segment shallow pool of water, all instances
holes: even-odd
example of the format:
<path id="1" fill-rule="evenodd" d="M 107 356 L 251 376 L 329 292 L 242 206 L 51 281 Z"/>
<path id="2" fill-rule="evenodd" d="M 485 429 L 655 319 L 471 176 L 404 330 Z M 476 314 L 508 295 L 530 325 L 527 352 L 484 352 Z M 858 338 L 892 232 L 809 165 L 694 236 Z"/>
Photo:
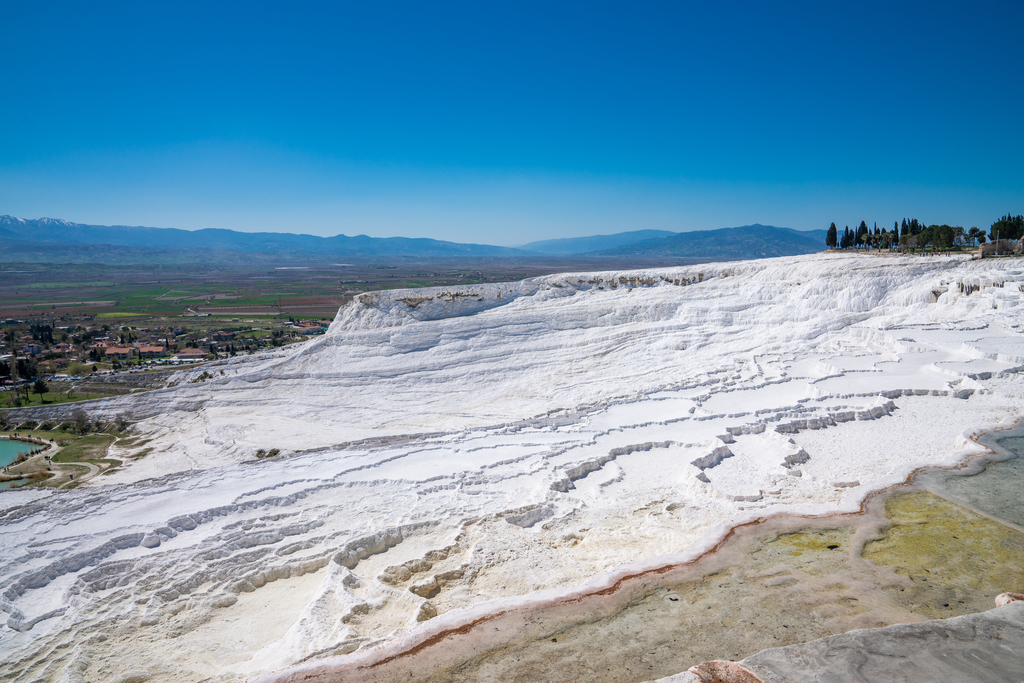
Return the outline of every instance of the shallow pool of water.
<path id="1" fill-rule="evenodd" d="M 777 519 L 740 531 L 717 552 L 689 568 L 643 579 L 640 586 L 612 595 L 581 599 L 576 605 L 535 611 L 517 620 L 498 619 L 474 627 L 464 638 L 478 640 L 475 653 L 464 659 L 434 648 L 355 674 L 350 680 L 455 682 L 537 680 L 650 681 L 710 659 L 741 659 L 766 648 L 793 644 L 851 630 L 955 616 L 992 609 L 996 593 L 1024 590 L 1024 505 L 1024 437 L 1001 438 L 1000 445 L 1019 456 L 966 471 L 925 471 L 906 486 L 869 500 L 867 514 L 827 519 Z M 457 650 L 460 636 L 445 642 Z M 499 628 L 511 636 L 498 637 Z"/>
<path id="2" fill-rule="evenodd" d="M 926 472 L 919 475 L 916 482 L 918 486 L 983 514 L 1024 529 L 1024 453 L 1024 437 L 1014 436 L 999 439 L 995 442 L 1016 456 L 1008 460 L 986 463 L 984 472 L 974 476 L 959 476 L 954 473 L 939 471 Z"/>
<path id="3" fill-rule="evenodd" d="M 8 439 L 0 439 L 0 468 L 6 467 L 12 464 L 16 458 L 19 452 L 30 452 L 35 448 L 40 447 L 30 443 Z"/>

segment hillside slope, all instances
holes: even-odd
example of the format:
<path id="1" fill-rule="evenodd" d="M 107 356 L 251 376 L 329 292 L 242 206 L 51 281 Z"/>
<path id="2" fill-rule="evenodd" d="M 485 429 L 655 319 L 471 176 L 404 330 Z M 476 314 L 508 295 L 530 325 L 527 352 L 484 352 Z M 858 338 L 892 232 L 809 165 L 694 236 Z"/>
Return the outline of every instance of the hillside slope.
<path id="1" fill-rule="evenodd" d="M 980 450 L 966 435 L 1022 417 L 1024 274 L 1012 260 L 817 254 L 810 256 L 659 269 L 551 275 L 517 282 L 365 293 L 340 310 L 328 333 L 305 343 L 185 370 L 164 390 L 47 409 L 53 414 L 83 406 L 99 417 L 131 414 L 131 437 L 107 454 L 123 464 L 69 491 L 19 489 L 0 494 L 0 581 L 7 620 L 0 674 L 4 681 L 137 680 L 427 682 L 470 661 L 513 667 L 490 681 L 537 678 L 517 648 L 536 639 L 571 664 L 591 667 L 578 680 L 618 682 L 645 651 L 616 658 L 590 643 L 573 651 L 563 635 L 581 621 L 596 622 L 648 594 L 685 641 L 701 640 L 706 619 L 723 620 L 717 608 L 680 621 L 658 580 L 717 545 L 732 527 L 783 512 L 825 516 L 858 511 L 867 493 L 899 483 L 920 466 L 953 466 Z M 836 602 L 847 594 L 795 579 L 813 595 L 813 627 L 840 632 L 881 618 L 867 602 Z M 643 593 L 615 589 L 639 575 Z M 255 458 L 257 450 L 281 449 L 276 457 Z"/>
<path id="2" fill-rule="evenodd" d="M 649 240 L 602 251 L 602 255 L 617 256 L 669 256 L 726 259 L 752 259 L 800 255 L 818 252 L 826 248 L 823 231 L 803 232 L 785 228 L 755 224 L 750 226 L 678 233 L 668 237 Z"/>

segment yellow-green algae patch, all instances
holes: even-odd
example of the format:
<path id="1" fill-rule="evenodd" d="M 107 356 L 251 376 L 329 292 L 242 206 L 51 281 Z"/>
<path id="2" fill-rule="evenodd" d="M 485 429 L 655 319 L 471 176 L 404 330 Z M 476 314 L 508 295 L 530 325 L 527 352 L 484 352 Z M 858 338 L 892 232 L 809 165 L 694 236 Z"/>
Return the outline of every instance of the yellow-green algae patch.
<path id="1" fill-rule="evenodd" d="M 807 553 L 845 549 L 853 532 L 849 529 L 806 529 L 794 532 L 780 534 L 763 545 L 760 551 L 772 553 L 784 553 L 790 556 L 797 557 Z"/>
<path id="2" fill-rule="evenodd" d="M 693 566 L 680 580 L 653 577 L 648 589 L 613 613 L 569 623 L 552 622 L 527 637 L 524 632 L 535 628 L 546 618 L 540 613 L 505 645 L 459 665 L 412 681 L 435 683 L 534 680 L 556 681 L 583 680 L 594 683 L 625 683 L 652 680 L 681 671 L 697 662 L 714 659 L 738 660 L 769 647 L 790 645 L 851 630 L 924 620 L 905 605 L 895 605 L 887 586 L 910 584 L 887 568 L 862 561 L 856 553 L 859 518 L 842 520 L 778 520 L 740 530 L 722 549 Z M 586 656 L 596 642 L 601 644 L 602 657 Z M 871 521 L 872 533 L 879 519 Z"/>
<path id="3" fill-rule="evenodd" d="M 911 579 L 913 588 L 891 588 L 896 602 L 930 618 L 941 618 L 964 613 L 991 609 L 995 595 L 1024 586 L 1024 533 L 928 492 L 913 492 L 890 497 L 886 502 L 886 516 L 891 524 L 880 531 L 881 538 L 867 543 L 862 553 L 863 557 L 878 565 L 890 567 L 897 573 Z"/>
<path id="4" fill-rule="evenodd" d="M 766 648 L 787 645 L 847 631 L 965 614 L 992 609 L 995 595 L 1024 584 L 1024 534 L 931 493 L 915 492 L 872 500 L 865 515 L 828 520 L 776 519 L 740 530 L 720 550 L 694 565 L 683 580 L 653 579 L 648 590 L 614 613 L 559 625 L 556 620 L 530 636 L 526 634 L 461 665 L 413 681 L 459 683 L 514 680 L 585 680 L 597 683 L 623 683 L 657 679 L 709 658 L 738 660 Z M 580 657 L 596 642 L 602 643 L 602 658 Z"/>

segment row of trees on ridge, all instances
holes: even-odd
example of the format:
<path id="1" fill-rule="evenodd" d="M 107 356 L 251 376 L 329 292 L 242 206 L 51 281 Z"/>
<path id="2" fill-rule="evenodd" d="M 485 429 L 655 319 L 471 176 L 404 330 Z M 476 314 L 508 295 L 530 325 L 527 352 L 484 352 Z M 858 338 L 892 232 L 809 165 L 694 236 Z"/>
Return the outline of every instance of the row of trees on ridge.
<path id="1" fill-rule="evenodd" d="M 927 225 L 915 218 L 895 222 L 892 230 L 879 228 L 877 223 L 870 229 L 864 220 L 854 231 L 847 226 L 841 236 L 834 222 L 829 227 L 826 237 L 826 245 L 833 249 L 866 248 L 914 248 L 931 246 L 936 249 L 948 249 L 956 246 L 982 244 L 989 240 L 1017 240 L 1024 237 L 1024 215 L 1007 214 L 994 223 L 987 235 L 984 230 L 974 227 L 967 230 L 963 227 L 944 224 Z"/>

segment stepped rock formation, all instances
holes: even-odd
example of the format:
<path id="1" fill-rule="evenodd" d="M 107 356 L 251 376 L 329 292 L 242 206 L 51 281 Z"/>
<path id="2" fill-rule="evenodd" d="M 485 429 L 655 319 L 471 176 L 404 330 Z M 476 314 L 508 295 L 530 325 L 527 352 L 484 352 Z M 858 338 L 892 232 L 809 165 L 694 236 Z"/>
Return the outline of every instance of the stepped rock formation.
<path id="1" fill-rule="evenodd" d="M 901 482 L 919 465 L 953 465 L 981 451 L 969 434 L 1020 419 L 1024 399 L 1019 373 L 1024 367 L 1024 268 L 1014 261 L 819 255 L 659 270 L 546 276 L 517 283 L 366 293 L 341 310 L 327 335 L 296 346 L 181 372 L 169 389 L 93 403 L 97 415 L 133 414 L 140 446 L 110 453 L 126 465 L 71 492 L 13 491 L 0 496 L 0 604 L 8 623 L 0 635 L 3 680 L 294 680 L 297 675 L 323 680 L 410 680 L 401 654 L 414 650 L 439 672 L 473 653 L 455 646 L 431 646 L 442 633 L 472 631 L 472 624 L 609 590 L 623 576 L 695 557 L 716 545 L 731 526 L 785 510 L 817 515 L 856 510 L 867 492 Z M 498 647 L 505 633 L 490 633 L 472 647 Z M 274 448 L 282 454 L 257 461 L 255 451 Z"/>

